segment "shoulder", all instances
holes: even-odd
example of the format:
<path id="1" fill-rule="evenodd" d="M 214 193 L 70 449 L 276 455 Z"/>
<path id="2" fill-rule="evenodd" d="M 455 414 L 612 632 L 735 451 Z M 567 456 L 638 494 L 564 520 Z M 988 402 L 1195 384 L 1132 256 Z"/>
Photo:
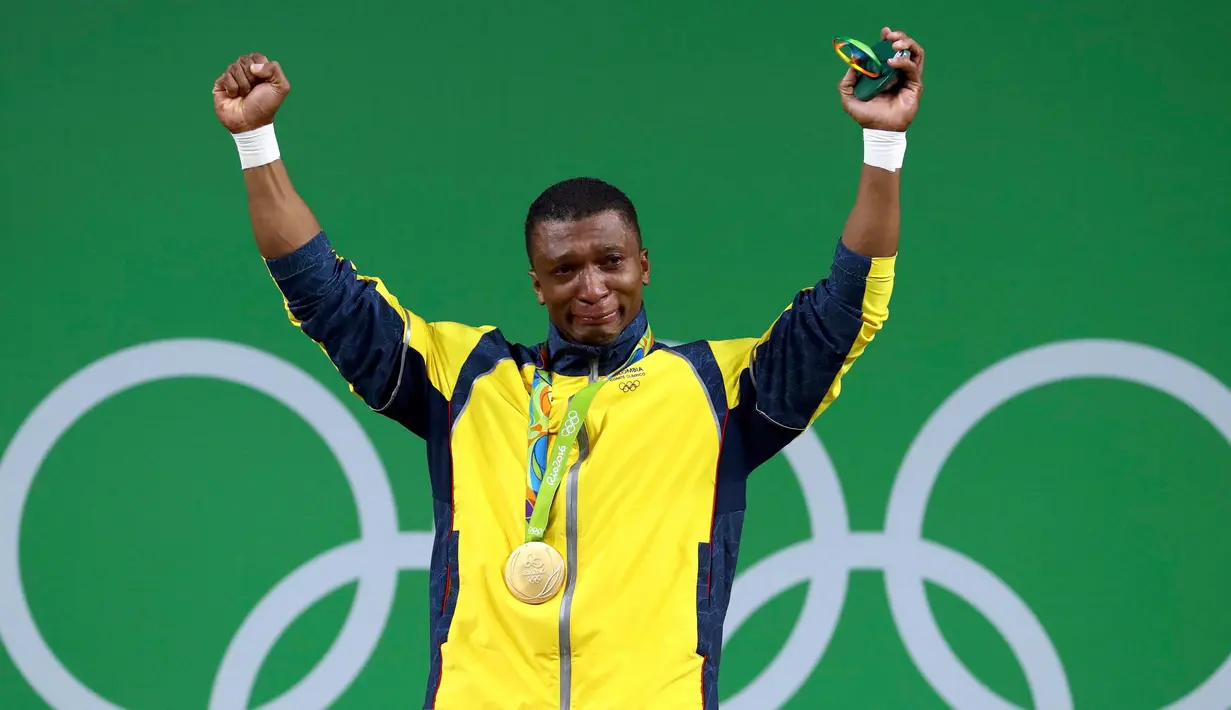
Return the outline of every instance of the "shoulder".
<path id="1" fill-rule="evenodd" d="M 715 404 L 724 403 L 726 407 L 733 407 L 739 400 L 740 383 L 749 366 L 754 348 L 759 342 L 759 338 L 738 338 L 734 339 L 711 340 L 707 339 L 677 344 L 656 343 L 653 351 L 680 358 L 687 362 Z"/>
<path id="2" fill-rule="evenodd" d="M 490 325 L 474 326 L 447 320 L 428 321 L 410 312 L 409 345 L 411 350 L 417 352 L 433 385 L 449 399 L 459 390 L 469 390 L 469 384 L 496 371 L 498 366 L 510 360 L 514 362 L 518 371 L 528 362 L 533 362 L 533 351 L 528 347 L 509 341 L 498 327 Z"/>
<path id="3" fill-rule="evenodd" d="M 662 350 L 687 360 L 694 368 L 715 369 L 725 376 L 736 374 L 748 366 L 752 352 L 758 343 L 760 338 L 750 337 L 742 338 L 714 340 L 706 339 L 677 344 L 655 343 L 654 351 Z"/>
<path id="4" fill-rule="evenodd" d="M 473 326 L 447 321 L 435 321 L 422 324 L 437 347 L 451 351 L 451 353 L 477 365 L 492 364 L 505 360 L 513 360 L 519 367 L 525 364 L 534 362 L 541 346 L 537 345 L 531 346 L 509 340 L 499 327 L 489 325 Z"/>

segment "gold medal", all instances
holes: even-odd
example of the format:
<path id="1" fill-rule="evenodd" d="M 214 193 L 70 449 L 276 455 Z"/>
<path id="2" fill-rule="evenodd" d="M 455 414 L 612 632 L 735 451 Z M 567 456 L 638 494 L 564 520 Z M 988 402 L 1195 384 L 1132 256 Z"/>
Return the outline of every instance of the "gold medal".
<path id="1" fill-rule="evenodd" d="M 517 547 L 509 556 L 505 566 L 504 574 L 506 585 L 513 596 L 526 604 L 540 604 L 554 597 L 563 583 L 565 572 L 565 563 L 561 555 L 557 550 L 543 542 L 528 542 Z"/>

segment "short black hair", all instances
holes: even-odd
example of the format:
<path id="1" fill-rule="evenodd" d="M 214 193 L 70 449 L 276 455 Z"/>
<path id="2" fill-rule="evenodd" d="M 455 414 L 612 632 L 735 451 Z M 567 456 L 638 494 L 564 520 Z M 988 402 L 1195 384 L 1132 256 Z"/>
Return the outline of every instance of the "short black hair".
<path id="1" fill-rule="evenodd" d="M 583 219 L 608 211 L 616 211 L 636 234 L 638 247 L 642 246 L 641 236 L 636 209 L 626 194 L 615 186 L 596 178 L 578 177 L 564 180 L 549 187 L 540 194 L 529 207 L 525 222 L 525 244 L 527 256 L 532 260 L 531 251 L 532 234 L 539 223 L 545 221 L 571 221 Z"/>

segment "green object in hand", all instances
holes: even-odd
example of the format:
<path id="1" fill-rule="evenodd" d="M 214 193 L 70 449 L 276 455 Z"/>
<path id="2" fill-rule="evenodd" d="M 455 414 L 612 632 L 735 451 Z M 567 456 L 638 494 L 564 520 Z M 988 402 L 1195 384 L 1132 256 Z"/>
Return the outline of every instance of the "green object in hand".
<path id="1" fill-rule="evenodd" d="M 854 88 L 855 97 L 863 101 L 868 101 L 891 87 L 898 76 L 898 71 L 889 65 L 889 60 L 896 56 L 910 57 L 907 51 L 895 52 L 890 41 L 882 41 L 870 47 L 855 39 L 844 37 L 834 37 L 833 42 L 835 50 L 845 63 L 861 75 L 857 78 Z"/>

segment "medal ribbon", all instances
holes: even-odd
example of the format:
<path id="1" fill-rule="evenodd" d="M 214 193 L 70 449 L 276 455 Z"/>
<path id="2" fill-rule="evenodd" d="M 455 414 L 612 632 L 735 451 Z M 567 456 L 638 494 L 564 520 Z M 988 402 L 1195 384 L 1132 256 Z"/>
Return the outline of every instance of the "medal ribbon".
<path id="1" fill-rule="evenodd" d="M 550 464 L 548 460 L 549 418 L 552 404 L 551 387 L 551 373 L 543 367 L 547 361 L 545 347 L 541 355 L 540 367 L 536 367 L 533 379 L 529 406 L 527 484 L 525 513 L 527 524 L 525 542 L 543 541 L 553 500 L 563 477 L 564 469 L 592 402 L 599 389 L 614 376 L 647 355 L 655 341 L 648 325 L 645 331 L 623 365 L 609 375 L 588 385 L 571 398 L 559 431 L 551 448 Z"/>

